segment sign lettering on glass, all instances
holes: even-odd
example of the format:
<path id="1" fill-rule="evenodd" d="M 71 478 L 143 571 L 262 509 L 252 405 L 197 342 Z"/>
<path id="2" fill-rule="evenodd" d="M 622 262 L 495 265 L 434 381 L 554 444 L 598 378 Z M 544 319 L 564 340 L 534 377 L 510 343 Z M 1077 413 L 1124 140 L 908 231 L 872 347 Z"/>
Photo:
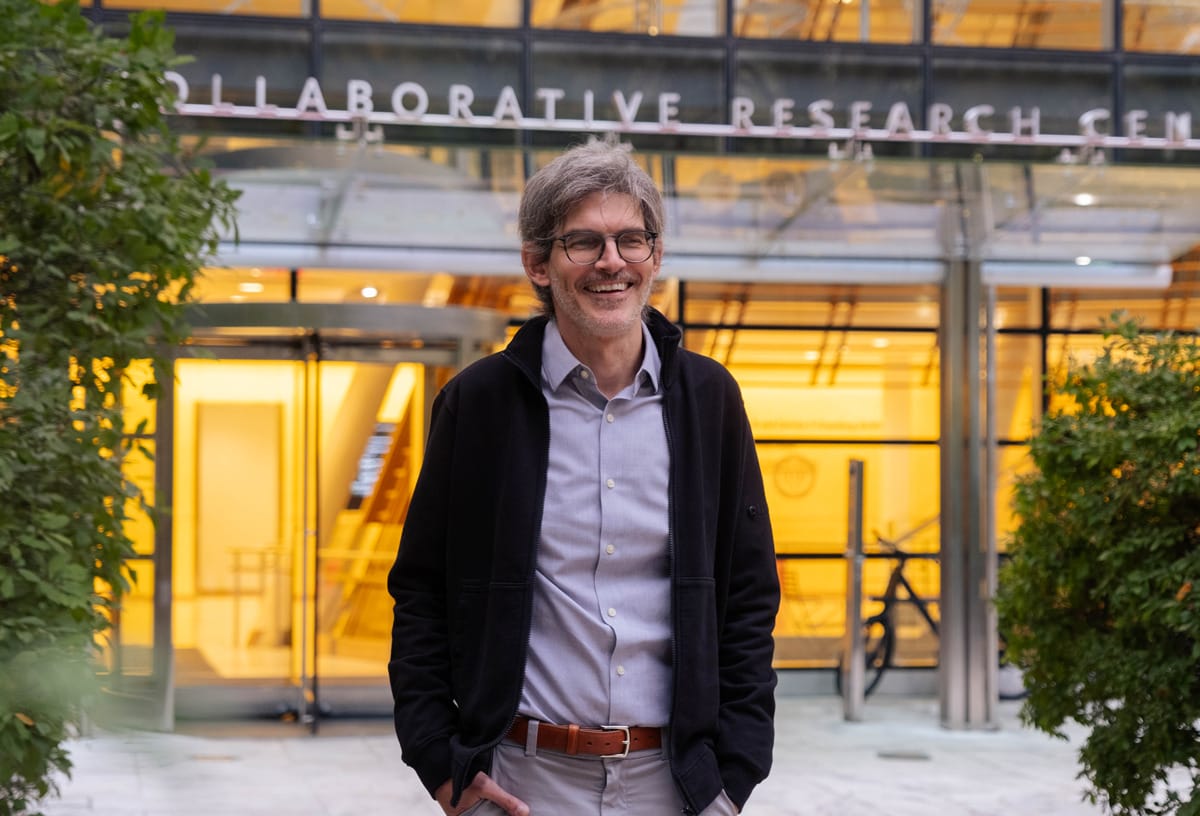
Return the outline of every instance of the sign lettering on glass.
<path id="1" fill-rule="evenodd" d="M 1121 114 L 1122 136 L 1111 135 L 1114 112 L 1100 107 L 1080 113 L 1077 133 L 1043 134 L 1039 107 L 998 111 L 989 104 L 976 104 L 959 113 L 943 102 L 929 106 L 926 129 L 917 129 L 909 106 L 903 101 L 891 103 L 886 112 L 861 99 L 849 103 L 841 123 L 837 121 L 835 103 L 829 99 L 813 100 L 798 110 L 795 99 L 779 98 L 762 110 L 749 97 L 734 97 L 725 124 L 680 121 L 681 94 L 667 91 L 649 99 L 643 91 L 614 90 L 609 97 L 618 119 L 596 119 L 597 94 L 587 89 L 576 102 L 582 111 L 581 118 L 560 118 L 559 106 L 567 97 L 561 88 L 537 88 L 534 93 L 539 116 L 527 116 L 513 87 L 502 87 L 490 112 L 480 113 L 473 88 L 463 84 L 449 85 L 444 113 L 430 113 L 430 95 L 420 83 L 405 81 L 390 89 L 386 110 L 376 106 L 376 89 L 365 79 L 347 81 L 345 109 L 329 109 L 319 80 L 307 77 L 292 108 L 267 103 L 267 78 L 255 78 L 255 105 L 238 105 L 224 101 L 221 74 L 212 74 L 210 103 L 191 102 L 189 82 L 174 70 L 165 75 L 177 90 L 176 112 L 184 115 L 268 119 L 292 119 L 379 124 L 486 127 L 514 129 L 582 131 L 869 142 L 904 142 L 1058 146 L 1072 148 L 1200 149 L 1200 138 L 1193 138 L 1191 111 L 1167 111 L 1159 122 L 1151 123 L 1146 110 L 1134 109 Z"/>

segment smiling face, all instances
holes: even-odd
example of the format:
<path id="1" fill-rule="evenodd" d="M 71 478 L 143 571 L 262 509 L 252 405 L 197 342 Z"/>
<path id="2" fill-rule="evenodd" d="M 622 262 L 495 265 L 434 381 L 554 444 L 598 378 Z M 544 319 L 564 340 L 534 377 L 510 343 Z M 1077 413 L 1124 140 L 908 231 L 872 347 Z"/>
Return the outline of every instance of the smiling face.
<path id="1" fill-rule="evenodd" d="M 641 317 L 660 267 L 661 249 L 658 243 L 648 259 L 639 263 L 629 263 L 621 258 L 612 239 L 607 239 L 600 259 L 590 264 L 578 264 L 569 259 L 561 243 L 556 240 L 546 261 L 536 262 L 530 252 L 522 252 L 526 273 L 534 284 L 549 287 L 553 297 L 555 317 L 564 340 L 572 350 L 591 343 L 619 340 L 641 343 Z M 597 192 L 585 197 L 564 219 L 558 234 L 562 235 L 577 231 L 590 231 L 612 236 L 626 230 L 645 230 L 643 214 L 637 200 L 626 194 Z"/>

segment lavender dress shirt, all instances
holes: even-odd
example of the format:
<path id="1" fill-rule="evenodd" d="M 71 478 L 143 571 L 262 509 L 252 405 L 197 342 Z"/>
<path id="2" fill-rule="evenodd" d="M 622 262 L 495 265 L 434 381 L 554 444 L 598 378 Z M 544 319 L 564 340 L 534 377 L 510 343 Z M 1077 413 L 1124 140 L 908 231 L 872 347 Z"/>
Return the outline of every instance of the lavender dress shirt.
<path id="1" fill-rule="evenodd" d="M 632 384 L 609 401 L 596 387 L 593 373 L 570 353 L 552 320 L 546 327 L 543 350 L 542 385 L 550 413 L 550 445 L 546 495 L 536 563 L 532 630 L 519 713 L 534 719 L 561 724 L 665 726 L 668 721 L 671 683 L 671 653 L 669 553 L 669 458 L 662 409 L 659 356 L 645 325 L 643 362 Z"/>

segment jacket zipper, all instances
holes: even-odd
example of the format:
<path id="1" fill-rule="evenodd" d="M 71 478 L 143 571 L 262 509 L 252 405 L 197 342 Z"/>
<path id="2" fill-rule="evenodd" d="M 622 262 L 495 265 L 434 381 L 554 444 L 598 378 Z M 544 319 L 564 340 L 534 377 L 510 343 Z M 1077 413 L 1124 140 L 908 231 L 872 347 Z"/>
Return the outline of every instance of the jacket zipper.
<path id="1" fill-rule="evenodd" d="M 673 693 L 671 723 L 675 720 L 674 712 L 679 696 L 677 692 L 679 681 L 677 626 L 677 563 L 675 553 L 676 532 L 678 528 L 676 519 L 677 463 L 671 426 L 667 408 L 666 387 L 664 382 L 663 423 L 667 446 L 669 462 L 668 511 L 668 536 L 667 541 L 672 599 L 671 653 Z M 679 789 L 685 803 L 682 814 L 692 814 L 697 813 L 690 791 Z M 673 732 L 668 728 L 667 748 L 669 764 L 673 767 L 675 763 L 675 742 L 669 735 Z"/>

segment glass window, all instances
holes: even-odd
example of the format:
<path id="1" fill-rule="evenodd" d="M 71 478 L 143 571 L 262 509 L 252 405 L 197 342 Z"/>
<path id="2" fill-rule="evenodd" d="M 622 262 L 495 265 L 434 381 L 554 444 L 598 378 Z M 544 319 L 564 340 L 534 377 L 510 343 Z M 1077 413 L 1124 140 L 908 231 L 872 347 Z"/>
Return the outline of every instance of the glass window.
<path id="1" fill-rule="evenodd" d="M 525 318 L 536 311 L 536 300 L 527 279 L 517 271 L 511 276 L 480 276 L 458 275 L 442 272 L 404 272 L 392 270 L 371 270 L 302 269 L 298 271 L 298 301 L 333 303 L 350 302 L 422 305 L 428 307 L 458 306 L 493 309 L 506 312 L 516 318 Z"/>
<path id="2" fill-rule="evenodd" d="M 1111 71 L 1106 63 L 1079 58 L 1066 61 L 1020 61 L 949 57 L 933 59 L 933 81 L 930 95 L 932 102 L 948 105 L 952 113 L 951 124 L 955 130 L 964 130 L 967 110 L 983 105 L 991 106 L 992 112 L 977 119 L 979 128 L 999 133 L 1031 134 L 1036 110 L 1038 132 L 1048 134 L 1074 134 L 1080 131 L 1079 117 L 1086 111 L 1097 108 L 1110 108 L 1112 104 Z M 1058 158 L 1060 148 L 974 145 L 960 147 L 932 145 L 937 155 L 994 157 L 1009 161 L 1018 156 L 1048 160 Z M 1019 120 L 1014 128 L 1014 115 Z"/>
<path id="3" fill-rule="evenodd" d="M 311 13 L 311 0 L 242 0 L 233 3 L 228 0 L 104 0 L 104 7 L 109 8 L 132 9 L 160 9 L 172 12 L 192 12 L 231 15 L 284 16 L 294 17 L 307 16 Z"/>
<path id="4" fill-rule="evenodd" d="M 1051 327 L 1056 330 L 1096 332 L 1100 330 L 1102 321 L 1107 321 L 1114 312 L 1123 311 L 1132 317 L 1140 320 L 1147 330 L 1195 331 L 1200 322 L 1200 263 L 1186 258 L 1176 263 L 1173 282 L 1165 291 L 1153 289 L 1111 290 L 1051 289 L 1049 297 Z"/>
<path id="5" fill-rule="evenodd" d="M 1187 54 L 1200 53 L 1200 7 L 1194 3 L 1183 3 L 1178 0 L 1137 0 L 1133 2 L 1122 0 L 1123 42 L 1125 50 Z"/>
<path id="6" fill-rule="evenodd" d="M 1185 139 L 1194 137 L 1192 101 L 1200 97 L 1200 61 L 1188 60 L 1182 63 L 1164 65 L 1150 64 L 1127 64 L 1124 71 L 1126 117 L 1120 122 L 1123 135 L 1137 135 L 1137 129 L 1145 136 L 1155 138 Z M 1178 165 L 1183 163 L 1194 164 L 1200 162 L 1200 152 L 1192 150 L 1123 150 L 1122 157 L 1135 162 Z M 1196 36 L 1200 39 L 1200 17 L 1197 17 Z M 1139 120 L 1130 123 L 1129 116 L 1137 116 Z M 1194 51 L 1200 53 L 1200 44 Z"/>
<path id="7" fill-rule="evenodd" d="M 531 0 L 531 22 L 534 27 L 543 28 L 594 31 L 609 31 L 658 35 L 715 36 L 724 32 L 724 0 Z"/>
<path id="8" fill-rule="evenodd" d="M 670 119 L 690 123 L 725 123 L 724 98 L 723 54 L 718 48 L 670 47 L 650 50 L 640 43 L 610 44 L 603 46 L 540 42 L 533 45 L 533 84 L 535 88 L 558 89 L 564 91 L 554 108 L 559 119 L 585 119 L 587 115 L 587 93 L 592 92 L 592 116 L 598 120 L 620 121 L 623 111 L 635 121 L 656 122 L 660 120 L 660 94 L 677 94 L 680 98 L 671 102 L 678 110 L 670 114 Z M 543 116 L 545 103 L 541 102 L 533 115 Z"/>
<path id="9" fill-rule="evenodd" d="M 324 63 L 322 81 L 329 86 L 327 100 L 331 107 L 343 107 L 349 79 L 369 80 L 376 85 L 376 109 L 390 109 L 393 90 L 403 83 L 417 83 L 428 95 L 428 113 L 448 113 L 451 85 L 467 85 L 474 94 L 468 106 L 473 114 L 492 115 L 501 90 L 505 86 L 516 88 L 521 84 L 520 43 L 497 35 L 482 39 L 475 37 L 435 36 L 383 31 L 373 29 L 327 32 L 322 39 Z M 410 96 L 405 103 L 410 106 L 416 104 Z"/>
<path id="10" fill-rule="evenodd" d="M 781 588 L 781 603 L 775 627 L 775 665 L 779 668 L 829 668 L 837 666 L 843 648 L 842 639 L 845 623 L 845 560 L 843 556 L 811 557 L 802 556 L 798 558 L 780 558 L 777 563 Z M 937 664 L 938 638 L 920 616 L 914 604 L 901 602 L 894 609 L 898 637 L 892 665 L 912 667 L 929 667 Z M 904 573 L 936 621 L 939 615 L 940 565 L 932 555 L 910 559 L 906 564 Z M 867 559 L 863 571 L 864 595 L 869 598 L 883 594 L 896 560 L 881 556 Z M 880 611 L 880 601 L 868 600 L 863 607 L 863 618 Z"/>
<path id="11" fill-rule="evenodd" d="M 714 45 L 696 46 L 662 42 L 651 49 L 643 43 L 608 43 L 602 46 L 557 42 L 535 42 L 532 47 L 532 84 L 539 96 L 531 115 L 545 118 L 553 94 L 555 116 L 560 119 L 589 119 L 618 122 L 626 118 L 634 122 L 657 123 L 674 121 L 692 124 L 727 124 L 725 67 L 723 51 Z M 714 137 L 673 135 L 664 127 L 665 135 L 645 136 L 630 135 L 621 137 L 640 146 L 653 145 L 655 149 L 713 149 Z M 539 134 L 538 144 L 551 141 L 557 147 L 566 137 L 569 142 L 579 142 L 579 134 Z"/>
<path id="12" fill-rule="evenodd" d="M 1006 550 L 1009 540 L 1021 521 L 1013 508 L 1014 493 L 1016 481 L 1020 476 L 1033 470 L 1033 463 L 1029 456 L 1029 448 L 1025 445 L 1006 445 L 999 448 L 998 454 L 999 460 L 997 469 L 995 535 L 998 549 L 1002 552 Z"/>
<path id="13" fill-rule="evenodd" d="M 347 0 L 322 0 L 320 8 L 322 17 L 361 20 L 378 20 L 390 22 L 491 27 L 514 27 L 520 24 L 521 0 L 460 0 L 450 3 L 439 0 Z"/>
<path id="14" fill-rule="evenodd" d="M 757 437 L 769 439 L 874 440 L 938 439 L 940 413 L 937 341 L 934 333 L 847 332 L 834 328 L 828 331 L 768 331 L 741 329 L 686 330 L 686 346 L 723 363 L 740 383 L 748 415 Z"/>
<path id="15" fill-rule="evenodd" d="M 144 387 L 154 382 L 153 368 L 149 360 L 133 360 L 123 373 L 121 404 L 124 434 L 139 434 L 139 426 L 144 424 L 140 433 L 146 436 L 154 435 L 156 427 L 156 403 L 144 394 Z"/>
<path id="16" fill-rule="evenodd" d="M 350 80 L 368 81 L 375 110 L 391 111 L 395 94 L 403 95 L 400 104 L 410 111 L 425 106 L 429 114 L 466 113 L 487 117 L 495 114 L 507 88 L 514 90 L 522 88 L 521 43 L 496 34 L 486 38 L 422 34 L 359 28 L 326 32 L 322 38 L 323 54 L 322 85 L 330 108 L 346 108 Z M 478 129 L 466 127 L 390 126 L 385 135 L 390 142 L 406 136 L 409 130 L 422 142 L 511 144 L 518 138 L 517 131 L 500 128 Z"/>
<path id="17" fill-rule="evenodd" d="M 156 584 L 154 563 L 150 558 L 134 557 L 127 562 L 133 575 L 128 591 L 122 596 L 119 617 L 115 620 L 112 633 L 108 636 L 97 640 L 103 664 L 112 676 L 145 678 L 152 674 L 153 668 L 154 616 L 153 594 Z M 119 682 L 115 678 L 111 681 L 114 685 Z"/>
<path id="18" fill-rule="evenodd" d="M 734 34 L 739 37 L 849 42 L 906 43 L 918 41 L 920 37 L 919 10 L 922 4 L 895 0 L 869 0 L 863 3 L 852 0 L 836 0 L 832 2 L 796 2 L 792 0 L 736 0 Z"/>
<path id="19" fill-rule="evenodd" d="M 1069 3 L 1057 0 L 931 0 L 933 43 L 945 45 L 993 47 L 997 48 L 1099 50 L 1111 47 L 1111 0 L 1073 0 Z"/>
<path id="20" fill-rule="evenodd" d="M 885 283 L 940 282 L 944 275 L 944 233 L 953 222 L 944 215 L 954 195 L 952 174 L 920 163 L 815 160 L 777 163 L 760 157 L 677 156 L 673 161 L 672 221 L 665 270 L 692 268 L 694 278 L 736 278 L 855 283 Z M 758 269 L 747 271 L 750 259 L 757 263 Z M 720 275 L 722 259 L 729 273 Z"/>
<path id="21" fill-rule="evenodd" d="M 198 277 L 194 291 L 197 300 L 203 302 L 284 302 L 291 299 L 291 274 L 289 270 L 277 268 L 213 268 L 204 268 Z"/>
<path id="22" fill-rule="evenodd" d="M 922 67 L 918 57 L 867 55 L 840 49 L 820 54 L 798 54 L 773 47 L 739 50 L 734 95 L 749 99 L 753 105 L 751 120 L 755 125 L 791 124 L 797 126 L 851 127 L 852 114 L 859 127 L 884 128 L 905 106 L 911 129 L 922 124 Z M 809 144 L 793 139 L 738 139 L 737 148 L 749 151 L 794 153 L 798 149 L 828 154 L 830 143 L 827 139 Z M 875 155 L 910 155 L 914 149 L 910 144 L 872 143 Z M 829 104 L 818 113 L 813 106 L 829 99 Z"/>
<path id="23" fill-rule="evenodd" d="M 784 558 L 777 561 L 781 591 L 781 602 L 775 625 L 775 665 L 780 668 L 811 668 L 836 666 L 841 651 L 845 619 L 846 566 L 844 556 L 832 556 L 825 558 Z"/>
<path id="24" fill-rule="evenodd" d="M 874 533 L 888 537 L 897 537 L 939 514 L 939 452 L 936 444 L 848 444 L 776 443 L 759 441 L 758 450 L 777 551 L 782 554 L 843 554 L 848 536 L 848 471 L 851 458 L 864 461 L 864 524 L 866 549 L 873 552 Z M 905 542 L 905 549 L 916 552 L 937 552 L 939 544 L 936 524 Z M 837 412 L 827 408 L 827 417 Z M 844 591 L 844 583 L 835 588 Z"/>
<path id="25" fill-rule="evenodd" d="M 995 297 L 995 322 L 998 329 L 1036 328 L 1041 325 L 1041 290 L 1030 288 L 997 286 Z"/>
<path id="26" fill-rule="evenodd" d="M 141 490 L 145 502 L 152 504 L 155 498 L 155 463 L 153 457 L 155 453 L 155 444 L 153 440 L 142 439 L 139 443 L 139 448 L 127 454 L 120 463 L 124 476 Z M 141 556 L 151 556 L 155 549 L 155 532 L 154 523 L 138 501 L 127 501 L 125 505 L 126 518 L 124 524 L 124 531 L 132 540 L 135 552 Z"/>
<path id="27" fill-rule="evenodd" d="M 939 289 L 936 285 L 898 286 L 781 284 L 695 281 L 686 284 L 686 319 L 687 324 L 717 324 L 735 327 L 778 326 L 816 327 L 826 326 L 836 329 L 860 327 L 923 328 L 936 329 L 939 321 Z"/>
<path id="28" fill-rule="evenodd" d="M 1019 334 L 1000 334 L 996 340 L 996 355 L 995 378 L 993 382 L 996 416 L 995 431 L 999 441 L 1019 440 L 1024 442 L 1031 434 L 1036 411 L 1041 404 L 1044 382 L 1042 368 L 1040 339 L 1037 335 Z M 1006 481 L 1001 473 L 1001 482 Z"/>
<path id="29" fill-rule="evenodd" d="M 191 60 L 174 69 L 185 78 L 188 86 L 188 102 L 200 104 L 230 103 L 235 105 L 254 106 L 259 102 L 282 107 L 295 107 L 310 70 L 310 41 L 306 30 L 283 25 L 231 26 L 225 23 L 182 21 L 172 23 L 177 54 L 189 56 Z M 305 125 L 295 121 L 282 121 L 194 117 L 186 120 L 188 130 L 227 135 L 234 133 L 299 133 Z"/>

